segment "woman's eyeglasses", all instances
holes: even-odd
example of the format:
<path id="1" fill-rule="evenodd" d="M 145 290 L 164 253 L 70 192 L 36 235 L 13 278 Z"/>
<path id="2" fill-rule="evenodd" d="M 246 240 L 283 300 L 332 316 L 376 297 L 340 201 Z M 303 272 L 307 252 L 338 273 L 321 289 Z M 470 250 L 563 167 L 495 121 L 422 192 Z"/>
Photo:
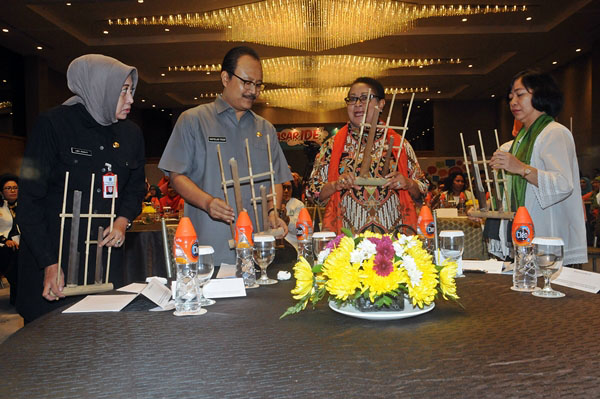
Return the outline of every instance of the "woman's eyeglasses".
<path id="1" fill-rule="evenodd" d="M 18 191 L 18 186 L 7 186 L 3 188 L 3 190 L 10 191 Z"/>
<path id="2" fill-rule="evenodd" d="M 359 102 L 361 103 L 359 104 L 364 104 L 369 100 L 373 98 L 379 98 L 376 96 L 372 95 L 368 96 L 366 95 L 362 95 L 358 97 L 354 96 L 351 96 L 344 98 L 344 102 L 345 101 L 347 105 L 355 105 Z"/>

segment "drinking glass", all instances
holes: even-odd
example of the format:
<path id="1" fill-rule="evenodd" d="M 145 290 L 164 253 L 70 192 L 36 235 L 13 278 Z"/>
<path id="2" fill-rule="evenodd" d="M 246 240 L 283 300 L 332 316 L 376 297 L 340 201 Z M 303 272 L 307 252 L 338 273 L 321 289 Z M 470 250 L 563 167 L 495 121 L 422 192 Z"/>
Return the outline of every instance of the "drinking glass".
<path id="1" fill-rule="evenodd" d="M 197 278 L 199 289 L 199 302 L 201 306 L 209 306 L 217 302 L 212 299 L 206 298 L 203 293 L 203 288 L 211 279 L 214 269 L 214 264 L 213 257 L 214 249 L 210 246 L 198 246 L 198 265 Z"/>
<path id="2" fill-rule="evenodd" d="M 448 259 L 458 263 L 457 276 L 462 276 L 462 268 L 461 261 L 464 248 L 464 232 L 459 230 L 444 230 L 439 233 L 439 242 L 441 254 L 444 259 Z"/>
<path id="3" fill-rule="evenodd" d="M 314 255 L 315 263 L 316 263 L 319 255 L 325 248 L 330 241 L 336 237 L 335 232 L 324 231 L 322 232 L 315 232 L 312 237 L 312 244 Z"/>
<path id="4" fill-rule="evenodd" d="M 544 285 L 543 289 L 532 292 L 532 295 L 545 298 L 558 298 L 566 296 L 561 292 L 553 290 L 551 287 L 550 279 L 553 273 L 559 270 L 562 265 L 563 259 L 564 244 L 561 238 L 553 237 L 535 237 L 532 241 L 534 248 L 535 262 L 537 270 L 543 274 L 544 280 Z"/>
<path id="5" fill-rule="evenodd" d="M 253 256 L 254 260 L 261 270 L 261 277 L 255 281 L 260 285 L 269 285 L 278 283 L 278 281 L 273 279 L 268 278 L 266 269 L 273 261 L 275 257 L 275 238 L 271 235 L 266 235 L 258 234 L 254 236 L 254 241 Z"/>
<path id="6" fill-rule="evenodd" d="M 196 277 L 198 264 L 197 262 L 191 262 L 187 263 L 176 263 L 177 277 L 174 294 L 175 306 L 176 309 L 174 314 L 177 316 L 200 315 L 206 313 L 206 310 L 201 308 L 199 301 L 199 293 L 200 291 Z"/>

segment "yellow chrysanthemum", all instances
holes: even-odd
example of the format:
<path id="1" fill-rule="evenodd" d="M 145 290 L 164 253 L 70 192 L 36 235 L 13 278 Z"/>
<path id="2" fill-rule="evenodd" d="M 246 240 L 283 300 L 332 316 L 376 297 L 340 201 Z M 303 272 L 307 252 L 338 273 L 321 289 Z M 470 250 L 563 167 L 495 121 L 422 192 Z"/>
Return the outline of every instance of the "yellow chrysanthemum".
<path id="1" fill-rule="evenodd" d="M 363 271 L 361 274 L 361 278 L 363 286 L 363 292 L 369 289 L 369 297 L 372 303 L 376 297 L 397 289 L 403 277 L 401 272 L 396 267 L 388 276 L 381 276 L 373 269 L 374 263 L 374 256 L 373 258 L 363 261 Z"/>
<path id="2" fill-rule="evenodd" d="M 294 276 L 296 280 L 296 284 L 295 288 L 291 291 L 294 299 L 299 300 L 303 298 L 308 294 L 312 294 L 314 291 L 314 277 L 311 266 L 302 256 L 299 261 L 295 265 L 293 268 L 294 272 Z"/>
<path id="3" fill-rule="evenodd" d="M 414 259 L 418 269 L 422 272 L 422 276 L 420 280 L 419 285 L 415 286 L 410 282 L 407 284 L 409 296 L 413 304 L 421 308 L 425 305 L 428 305 L 433 302 L 437 291 L 438 275 L 430 255 L 420 246 L 414 246 L 407 249 L 407 253 Z"/>
<path id="4" fill-rule="evenodd" d="M 358 265 L 351 264 L 350 259 L 350 254 L 354 248 L 354 242 L 352 238 L 348 237 L 343 237 L 340 242 L 337 248 L 332 251 L 325 261 L 322 270 L 323 275 L 328 279 L 326 286 L 327 291 L 338 299 L 345 300 L 351 295 L 355 293 L 356 290 L 361 288 Z"/>
<path id="5" fill-rule="evenodd" d="M 455 278 L 457 273 L 457 263 L 447 260 L 442 263 L 443 268 L 440 272 L 440 286 L 444 299 L 459 299 L 456 290 Z"/>

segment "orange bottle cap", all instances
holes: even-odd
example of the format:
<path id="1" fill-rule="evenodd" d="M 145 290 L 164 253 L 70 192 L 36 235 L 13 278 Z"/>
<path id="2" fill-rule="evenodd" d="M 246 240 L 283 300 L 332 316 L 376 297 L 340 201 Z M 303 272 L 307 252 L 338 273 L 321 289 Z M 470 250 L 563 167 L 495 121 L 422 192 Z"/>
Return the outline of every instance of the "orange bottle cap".
<path id="1" fill-rule="evenodd" d="M 516 245 L 522 246 L 529 245 L 533 239 L 535 235 L 533 222 L 527 210 L 524 206 L 518 208 L 514 218 L 511 233 L 512 233 L 513 243 Z"/>
<path id="2" fill-rule="evenodd" d="M 238 216 L 236 223 L 235 234 L 235 238 L 236 244 L 240 242 L 241 234 L 245 236 L 247 240 L 249 245 L 253 246 L 252 237 L 253 228 L 251 220 L 247 212 L 245 211 L 241 211 Z"/>
<path id="3" fill-rule="evenodd" d="M 421 230 L 421 234 L 427 238 L 434 238 L 434 221 L 432 213 L 430 209 L 427 205 L 423 205 L 419 213 L 417 222 L 420 230 Z"/>
<path id="4" fill-rule="evenodd" d="M 184 263 L 196 261 L 198 258 L 198 249 L 197 234 L 189 217 L 182 217 L 179 222 L 178 226 L 175 233 L 173 247 L 176 263 Z"/>
<path id="5" fill-rule="evenodd" d="M 309 240 L 313 232 L 312 221 L 309 213 L 306 208 L 302 208 L 299 213 L 296 225 L 296 236 L 299 241 L 304 241 Z"/>

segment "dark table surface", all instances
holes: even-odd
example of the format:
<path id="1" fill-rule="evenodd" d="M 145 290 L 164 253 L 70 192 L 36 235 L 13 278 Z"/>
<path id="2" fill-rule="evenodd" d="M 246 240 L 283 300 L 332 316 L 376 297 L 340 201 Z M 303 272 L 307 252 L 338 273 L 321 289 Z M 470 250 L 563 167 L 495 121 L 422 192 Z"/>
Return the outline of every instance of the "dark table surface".
<path id="1" fill-rule="evenodd" d="M 352 318 L 333 312 L 325 304 L 279 321 L 279 315 L 294 302 L 289 293 L 294 284 L 293 279 L 275 285 L 249 290 L 245 298 L 218 299 L 204 316 L 180 318 L 169 312 L 147 312 L 151 305 L 145 298 L 138 298 L 120 313 L 72 314 L 52 313 L 31 323 L 7 339 L 0 347 L 0 398 L 361 398 L 374 397 L 397 398 L 582 397 L 591 398 L 600 396 L 600 296 L 556 286 L 568 295 L 562 299 L 543 299 L 510 290 L 511 276 L 471 274 L 457 282 L 464 309 L 451 302 L 438 301 L 434 310 L 418 317 L 394 321 L 369 321 Z M 275 264 L 270 272 L 273 277 L 281 267 Z"/>

